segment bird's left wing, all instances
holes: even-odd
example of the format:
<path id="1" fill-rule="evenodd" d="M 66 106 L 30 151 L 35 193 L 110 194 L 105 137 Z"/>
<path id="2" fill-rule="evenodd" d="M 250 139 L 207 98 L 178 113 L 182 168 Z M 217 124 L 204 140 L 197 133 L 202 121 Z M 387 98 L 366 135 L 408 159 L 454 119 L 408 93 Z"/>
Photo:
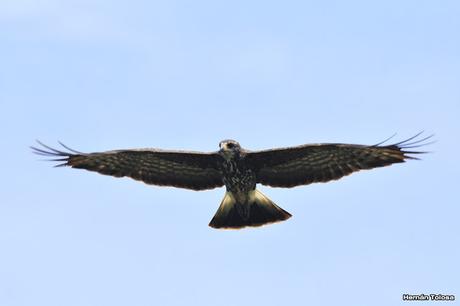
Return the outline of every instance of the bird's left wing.
<path id="1" fill-rule="evenodd" d="M 142 181 L 148 184 L 177 187 L 198 190 L 210 189 L 223 186 L 222 176 L 218 166 L 220 157 L 217 153 L 185 152 L 186 151 L 168 151 L 153 149 L 119 150 L 93 153 L 84 153 L 78 152 L 64 146 L 68 150 L 67 152 L 55 149 L 38 142 L 42 147 L 31 147 L 34 153 L 45 156 L 54 157 L 53 161 L 57 161 L 64 162 L 57 166 L 68 166 L 83 169 L 117 177 L 130 177 L 136 180 Z"/>
<path id="2" fill-rule="evenodd" d="M 260 151 L 248 152 L 246 157 L 256 174 L 257 182 L 274 187 L 291 187 L 318 182 L 325 182 L 338 179 L 359 170 L 380 167 L 403 162 L 407 159 L 417 159 L 409 154 L 418 154 L 423 152 L 407 150 L 428 143 L 421 143 L 432 136 L 412 141 L 419 134 L 402 142 L 386 146 L 376 145 L 371 146 L 347 144 L 313 144 L 294 147 Z"/>

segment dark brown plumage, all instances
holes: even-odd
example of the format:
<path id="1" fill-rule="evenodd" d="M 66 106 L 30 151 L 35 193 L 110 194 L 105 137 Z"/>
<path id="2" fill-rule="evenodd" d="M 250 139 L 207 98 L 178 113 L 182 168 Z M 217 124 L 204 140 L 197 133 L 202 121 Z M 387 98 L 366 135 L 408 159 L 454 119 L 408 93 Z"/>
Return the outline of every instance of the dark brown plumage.
<path id="1" fill-rule="evenodd" d="M 66 166 L 98 172 L 102 174 L 118 177 L 129 177 L 151 185 L 170 186 L 184 188 L 195 190 L 204 190 L 223 186 L 221 175 L 217 167 L 219 156 L 214 153 L 206 153 L 174 151 L 166 151 L 151 149 L 117 150 L 95 153 L 85 153 L 77 152 L 64 146 L 67 149 L 72 152 L 65 152 L 54 149 L 39 142 L 46 150 L 34 147 L 32 148 L 36 154 L 48 156 L 55 156 L 60 158 L 53 160 L 65 162 L 56 166 Z"/>
<path id="2" fill-rule="evenodd" d="M 257 182 L 266 185 L 274 187 L 291 187 L 318 182 L 326 182 L 339 179 L 356 171 L 386 166 L 396 163 L 401 163 L 408 159 L 418 159 L 410 154 L 419 154 L 425 152 L 407 151 L 411 147 L 411 143 L 400 142 L 402 143 L 385 146 L 373 146 L 342 144 L 314 144 L 273 150 L 261 151 L 252 153 L 247 157 L 249 163 L 253 164 L 257 174 Z M 416 142 L 412 144 L 418 146 Z"/>
<path id="3" fill-rule="evenodd" d="M 43 148 L 31 147 L 35 154 L 54 157 L 54 161 L 64 162 L 57 166 L 68 166 L 98 172 L 102 174 L 120 177 L 126 176 L 152 185 L 171 186 L 196 190 L 204 190 L 226 185 L 227 193 L 210 225 L 217 228 L 239 228 L 247 226 L 256 226 L 286 220 L 291 215 L 280 208 L 265 196 L 255 189 L 257 183 L 274 187 L 291 187 L 313 183 L 335 180 L 359 170 L 375 168 L 403 162 L 407 159 L 417 159 L 412 155 L 423 153 L 412 149 L 425 145 L 430 136 L 415 141 L 420 133 L 402 142 L 384 146 L 380 143 L 372 146 L 347 144 L 310 144 L 301 146 L 258 151 L 249 151 L 242 149 L 236 141 L 228 140 L 221 142 L 219 151 L 210 153 L 179 151 L 169 151 L 153 149 L 119 150 L 94 153 L 83 153 L 75 151 L 61 144 L 67 151 L 57 150 L 38 142 Z"/>

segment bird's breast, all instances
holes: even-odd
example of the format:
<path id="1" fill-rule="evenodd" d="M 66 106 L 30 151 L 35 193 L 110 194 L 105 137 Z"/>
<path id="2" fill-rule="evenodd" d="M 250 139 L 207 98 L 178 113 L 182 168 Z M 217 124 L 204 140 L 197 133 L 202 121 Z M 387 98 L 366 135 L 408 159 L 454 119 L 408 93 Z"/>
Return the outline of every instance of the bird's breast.
<path id="1" fill-rule="evenodd" d="M 243 163 L 239 163 L 235 161 L 229 161 L 223 164 L 223 180 L 227 190 L 234 194 L 238 201 L 246 202 L 248 195 L 249 191 L 254 190 L 256 183 L 256 178 L 254 172 L 246 167 Z"/>

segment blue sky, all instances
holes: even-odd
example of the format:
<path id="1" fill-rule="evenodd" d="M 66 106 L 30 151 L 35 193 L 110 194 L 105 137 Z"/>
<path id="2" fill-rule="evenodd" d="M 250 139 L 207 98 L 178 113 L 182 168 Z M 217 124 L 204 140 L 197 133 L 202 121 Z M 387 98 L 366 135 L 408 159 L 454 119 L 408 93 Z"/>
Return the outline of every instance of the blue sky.
<path id="1" fill-rule="evenodd" d="M 0 106 L 0 131 L 3 140 L 0 212 L 0 305 L 27 305 L 404 305 L 402 294 L 439 293 L 460 295 L 460 259 L 458 187 L 458 144 L 460 105 L 460 2 L 451 1 L 117 1 L 4 0 L 0 2 Z M 339 181 L 290 189 L 260 188 L 269 198 L 294 215 L 289 221 L 261 228 L 234 231 L 217 231 L 206 226 L 223 198 L 224 189 L 202 192 L 156 187 L 67 168 L 56 169 L 32 155 L 28 147 L 36 138 L 54 146 L 58 139 L 78 150 L 90 152 L 121 148 L 150 147 L 215 151 L 220 140 L 233 137 L 249 150 L 316 142 L 375 143 L 397 133 L 396 142 L 423 130 L 436 134 L 437 143 L 428 148 L 435 153 L 423 156 L 423 160 L 354 174 Z"/>

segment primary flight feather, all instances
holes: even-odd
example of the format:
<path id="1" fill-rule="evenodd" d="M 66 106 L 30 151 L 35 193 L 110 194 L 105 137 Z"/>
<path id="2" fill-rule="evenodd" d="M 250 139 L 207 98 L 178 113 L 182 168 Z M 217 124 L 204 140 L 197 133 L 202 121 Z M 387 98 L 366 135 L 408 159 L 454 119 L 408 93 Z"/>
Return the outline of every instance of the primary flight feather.
<path id="1" fill-rule="evenodd" d="M 300 146 L 257 151 L 249 151 L 242 148 L 239 143 L 233 140 L 224 140 L 219 143 L 219 151 L 208 153 L 184 151 L 171 151 L 155 149 L 141 149 L 119 150 L 91 153 L 84 153 L 73 150 L 61 144 L 66 151 L 58 150 L 39 142 L 40 147 L 31 147 L 36 154 L 51 157 L 53 161 L 62 162 L 56 166 L 67 166 L 96 172 L 117 177 L 130 177 L 148 184 L 202 190 L 226 186 L 226 195 L 209 225 L 215 228 L 231 228 L 236 229 L 248 226 L 257 226 L 287 220 L 291 215 L 277 205 L 255 188 L 257 183 L 274 187 L 291 187 L 313 183 L 335 180 L 360 170 L 380 167 L 403 162 L 407 159 L 417 159 L 413 156 L 424 152 L 412 150 L 425 144 L 432 136 L 419 139 L 420 133 L 404 141 L 389 145 L 362 145 L 333 143 L 329 144 L 309 144 Z"/>

